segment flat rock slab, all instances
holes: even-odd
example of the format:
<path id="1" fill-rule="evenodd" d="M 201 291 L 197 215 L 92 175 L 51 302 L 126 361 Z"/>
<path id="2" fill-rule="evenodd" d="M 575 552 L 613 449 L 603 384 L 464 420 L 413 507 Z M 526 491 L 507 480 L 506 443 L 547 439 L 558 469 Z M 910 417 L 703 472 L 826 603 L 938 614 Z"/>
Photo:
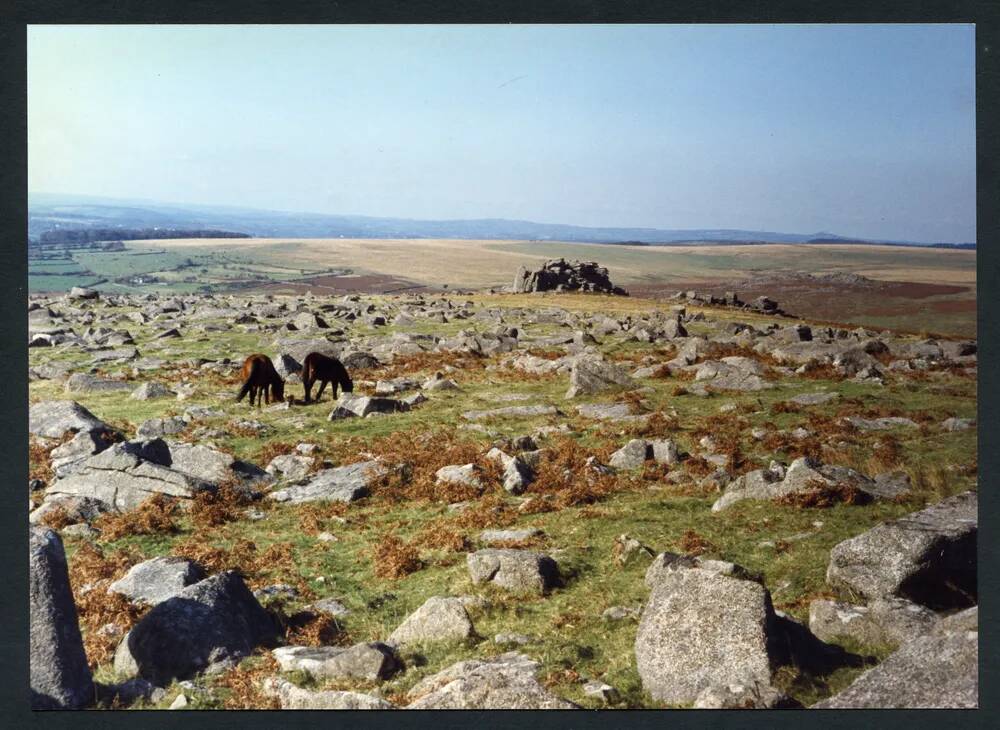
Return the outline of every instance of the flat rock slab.
<path id="1" fill-rule="evenodd" d="M 157 557 L 135 565 L 120 579 L 112 583 L 108 588 L 108 592 L 122 594 L 132 601 L 152 605 L 159 603 L 175 595 L 188 586 L 198 582 L 206 577 L 203 569 L 197 564 L 185 558 L 173 557 Z"/>
<path id="2" fill-rule="evenodd" d="M 370 642 L 357 644 L 348 648 L 331 646 L 310 647 L 304 646 L 286 646 L 272 650 L 272 654 L 278 662 L 282 671 L 300 670 L 314 678 L 323 680 L 353 678 L 373 680 L 390 678 L 402 666 L 391 646 L 378 642 Z"/>
<path id="3" fill-rule="evenodd" d="M 539 537 L 543 535 L 543 531 L 538 528 L 526 528 L 522 529 L 506 529 L 502 530 L 496 529 L 482 531 L 479 536 L 479 541 L 490 544 L 509 542 L 517 542 Z"/>
<path id="4" fill-rule="evenodd" d="M 272 492 L 267 496 L 276 501 L 294 504 L 316 501 L 330 501 L 351 502 L 366 496 L 370 493 L 370 484 L 384 472 L 384 467 L 377 459 L 319 471 L 307 481 Z"/>
<path id="5" fill-rule="evenodd" d="M 467 565 L 472 583 L 477 584 L 488 582 L 511 591 L 544 594 L 557 584 L 559 576 L 557 563 L 550 557 L 540 553 L 524 550 L 490 548 L 467 554 Z"/>
<path id="6" fill-rule="evenodd" d="M 468 660 L 459 662 L 418 682 L 406 695 L 411 701 L 406 709 L 459 709 L 480 710 L 503 709 L 577 709 L 576 705 L 552 694 L 537 681 L 536 674 L 541 665 L 525 656 L 514 651 L 489 660 Z"/>
<path id="7" fill-rule="evenodd" d="M 157 457 L 154 448 L 143 451 L 137 448 L 135 443 L 125 441 L 86 459 L 78 470 L 66 477 L 57 479 L 46 489 L 46 501 L 70 496 L 90 498 L 102 504 L 106 509 L 122 511 L 133 509 L 155 493 L 189 500 L 198 492 L 215 488 L 213 484 L 147 459 Z"/>
<path id="8" fill-rule="evenodd" d="M 977 591 L 976 573 L 977 563 L 978 497 L 976 492 L 969 491 L 947 499 L 923 510 L 877 526 L 866 532 L 838 544 L 831 550 L 826 579 L 831 586 L 845 588 L 869 599 L 897 596 L 937 609 L 968 606 L 976 601 Z"/>
<path id="9" fill-rule="evenodd" d="M 29 535 L 30 683 L 32 709 L 79 709 L 94 702 L 95 689 L 85 653 L 69 579 L 65 554 L 61 540 L 55 532 L 49 528 L 32 526 Z"/>
<path id="10" fill-rule="evenodd" d="M 390 710 L 397 707 L 381 698 L 366 694 L 348 691 L 312 691 L 301 688 L 282 678 L 270 678 L 264 682 L 263 688 L 266 693 L 277 697 L 283 710 Z"/>
<path id="11" fill-rule="evenodd" d="M 474 628 L 461 599 L 450 597 L 431 597 L 421 606 L 407 617 L 392 633 L 388 639 L 389 643 L 400 645 L 413 642 L 436 641 L 451 641 L 462 640 L 474 635 Z"/>
<path id="12" fill-rule="evenodd" d="M 375 397 L 347 394 L 342 394 L 336 403 L 336 407 L 329 416 L 329 420 L 337 420 L 341 418 L 358 417 L 364 417 L 374 413 L 386 414 L 409 410 L 409 406 L 402 401 L 389 398 Z"/>
<path id="13" fill-rule="evenodd" d="M 929 632 L 939 620 L 937 614 L 927 608 L 903 599 L 886 598 L 873 601 L 870 605 L 864 606 L 823 599 L 811 601 L 809 612 L 809 629 L 824 642 L 847 638 L 865 646 L 877 647 L 886 646 L 898 646 L 916 637 Z"/>
<path id="14" fill-rule="evenodd" d="M 83 406 L 72 400 L 38 402 L 29 407 L 29 433 L 36 436 L 51 438 L 60 438 L 68 431 L 80 432 L 103 431 L 110 431 L 108 426 Z"/>
<path id="15" fill-rule="evenodd" d="M 839 398 L 839 394 L 832 392 L 819 392 L 817 393 L 811 393 L 801 394 L 789 399 L 790 402 L 799 405 L 806 406 L 823 404 Z"/>
<path id="16" fill-rule="evenodd" d="M 835 696 L 813 705 L 815 709 L 864 708 L 977 708 L 979 696 L 978 675 L 978 606 L 942 620 L 930 633 L 909 641 L 879 665 L 863 674 L 849 687 Z"/>
<path id="17" fill-rule="evenodd" d="M 873 419 L 868 419 L 856 416 L 845 418 L 846 422 L 862 431 L 874 431 L 889 430 L 897 428 L 917 428 L 918 424 L 909 418 L 901 417 L 888 417 Z"/>
<path id="18" fill-rule="evenodd" d="M 544 416 L 559 415 L 558 409 L 552 405 L 540 405 L 516 406 L 503 407 L 495 409 L 468 411 L 461 414 L 463 418 L 470 421 L 477 421 L 495 418 L 530 418 Z"/>

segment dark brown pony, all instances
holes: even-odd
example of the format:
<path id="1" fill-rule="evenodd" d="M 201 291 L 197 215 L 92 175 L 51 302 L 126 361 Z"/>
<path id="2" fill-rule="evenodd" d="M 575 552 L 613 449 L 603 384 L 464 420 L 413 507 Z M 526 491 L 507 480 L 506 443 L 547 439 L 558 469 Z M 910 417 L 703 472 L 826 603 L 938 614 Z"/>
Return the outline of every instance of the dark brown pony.
<path id="1" fill-rule="evenodd" d="M 327 384 L 332 382 L 332 398 L 336 400 L 338 383 L 345 393 L 353 393 L 353 382 L 349 376 L 343 364 L 338 360 L 313 351 L 303 360 L 302 378 L 305 394 L 305 402 L 311 402 L 311 390 L 314 383 L 320 381 L 320 387 L 315 399 L 319 400 Z"/>
<path id="2" fill-rule="evenodd" d="M 251 406 L 257 399 L 257 405 L 261 405 L 260 401 L 262 395 L 266 403 L 279 402 L 284 399 L 284 381 L 276 371 L 270 358 L 262 354 L 254 354 L 246 358 L 242 370 L 243 385 L 236 399 L 238 403 L 249 393 Z"/>

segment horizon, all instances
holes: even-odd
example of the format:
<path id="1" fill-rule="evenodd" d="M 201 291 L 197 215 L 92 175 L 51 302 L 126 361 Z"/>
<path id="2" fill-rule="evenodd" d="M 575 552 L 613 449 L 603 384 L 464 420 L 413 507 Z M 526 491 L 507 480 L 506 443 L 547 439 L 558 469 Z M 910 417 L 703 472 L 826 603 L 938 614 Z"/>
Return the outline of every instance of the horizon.
<path id="1" fill-rule="evenodd" d="M 976 243 L 974 25 L 589 26 L 28 26 L 29 194 L 110 198 L 170 206 L 232 207 L 288 213 L 422 220 L 509 220 L 584 227 L 827 233 L 864 240 L 951 243 Z M 56 185 L 85 193 L 41 192 Z"/>
<path id="2" fill-rule="evenodd" d="M 574 223 L 555 221 L 536 221 L 498 217 L 441 219 L 413 218 L 346 213 L 325 213 L 307 210 L 285 210 L 212 203 L 186 203 L 138 198 L 113 198 L 76 193 L 55 193 L 44 191 L 29 191 L 28 196 L 50 196 L 56 198 L 69 198 L 92 199 L 89 204 L 99 208 L 110 203 L 138 205 L 142 204 L 155 207 L 185 209 L 183 207 L 241 211 L 287 215 L 304 215 L 355 218 L 369 218 L 375 220 L 411 220 L 418 223 L 429 222 L 456 222 L 499 221 L 503 222 L 575 227 L 590 230 L 602 229 L 661 230 L 700 232 L 708 231 L 757 233 L 808 236 L 833 235 L 847 242 L 870 243 L 874 245 L 901 243 L 925 245 L 946 244 L 958 245 L 977 244 L 975 237 L 969 241 L 922 241 L 879 239 L 869 239 L 859 236 L 854 236 L 837 231 L 795 231 L 783 229 L 775 229 L 766 231 L 741 228 L 724 228 L 713 226 L 678 229 L 666 229 L 654 227 L 624 226 L 580 226 Z M 420 239 L 426 237 L 413 235 L 398 237 Z M 307 236 L 300 238 L 316 238 Z"/>

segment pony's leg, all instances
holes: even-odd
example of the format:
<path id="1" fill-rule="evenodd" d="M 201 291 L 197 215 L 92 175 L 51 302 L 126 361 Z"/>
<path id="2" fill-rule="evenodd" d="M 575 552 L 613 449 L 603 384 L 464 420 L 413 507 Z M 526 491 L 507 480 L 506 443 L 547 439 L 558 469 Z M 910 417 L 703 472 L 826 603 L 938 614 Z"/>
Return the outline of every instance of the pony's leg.
<path id="1" fill-rule="evenodd" d="M 320 380 L 320 387 L 317 393 L 316 400 L 319 401 L 327 385 L 328 381 L 324 380 Z"/>
<path id="2" fill-rule="evenodd" d="M 303 383 L 305 395 L 305 402 L 307 403 L 311 402 L 311 390 L 313 384 L 311 378 L 304 378 Z"/>

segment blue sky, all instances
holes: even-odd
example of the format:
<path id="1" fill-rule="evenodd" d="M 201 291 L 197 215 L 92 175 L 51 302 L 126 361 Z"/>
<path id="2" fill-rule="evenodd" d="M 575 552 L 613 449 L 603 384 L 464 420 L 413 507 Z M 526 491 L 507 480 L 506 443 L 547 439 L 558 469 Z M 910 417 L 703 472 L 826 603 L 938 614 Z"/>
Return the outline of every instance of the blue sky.
<path id="1" fill-rule="evenodd" d="M 928 241 L 975 241 L 975 131 L 974 30 L 972 25 L 576 26 L 32 26 L 28 28 L 29 191 L 71 193 L 315 212 L 422 218 L 514 218 L 583 225 L 758 229 Z"/>

